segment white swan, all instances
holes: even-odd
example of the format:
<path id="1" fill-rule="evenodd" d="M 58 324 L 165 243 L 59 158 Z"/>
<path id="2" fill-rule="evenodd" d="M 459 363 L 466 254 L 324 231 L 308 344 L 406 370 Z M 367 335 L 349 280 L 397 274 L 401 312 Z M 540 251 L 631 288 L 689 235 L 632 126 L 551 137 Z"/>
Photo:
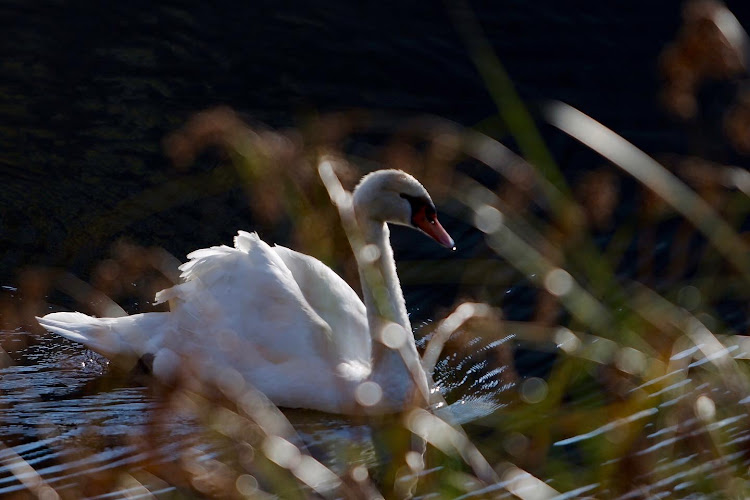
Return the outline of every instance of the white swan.
<path id="1" fill-rule="evenodd" d="M 369 269 L 360 264 L 364 303 L 343 279 L 317 259 L 280 246 L 271 247 L 253 233 L 239 232 L 234 247 L 220 246 L 194 251 L 180 268 L 184 282 L 156 294 L 157 303 L 169 301 L 170 312 L 140 314 L 117 318 L 95 318 L 79 313 L 53 313 L 37 320 L 48 330 L 85 345 L 108 357 L 153 355 L 154 374 L 166 376 L 174 369 L 176 360 L 187 359 L 199 366 L 197 373 L 218 375 L 226 368 L 234 369 L 278 406 L 311 409 L 335 413 L 355 413 L 363 411 L 382 413 L 400 411 L 409 400 L 427 401 L 428 386 L 411 333 L 411 329 L 397 275 L 386 222 L 416 227 L 446 247 L 453 247 L 453 241 L 439 223 L 430 195 L 415 178 L 399 170 L 380 170 L 364 177 L 353 193 L 354 212 L 366 244 L 376 258 Z M 384 287 L 373 289 L 366 274 L 374 268 L 382 278 Z"/>

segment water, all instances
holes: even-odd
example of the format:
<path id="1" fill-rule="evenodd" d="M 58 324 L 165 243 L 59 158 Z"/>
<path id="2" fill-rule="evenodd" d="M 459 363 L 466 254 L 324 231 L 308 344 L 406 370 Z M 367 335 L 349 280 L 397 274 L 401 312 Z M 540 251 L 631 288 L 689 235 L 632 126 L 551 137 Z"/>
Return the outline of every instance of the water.
<path id="1" fill-rule="evenodd" d="M 128 471 L 140 479 L 145 470 L 164 472 L 173 463 L 209 463 L 228 454 L 227 442 L 206 431 L 206 415 L 167 408 L 159 395 L 132 374 L 125 376 L 112 369 L 106 359 L 78 345 L 51 335 L 38 336 L 21 331 L 1 331 L 12 360 L 0 372 L 0 464 L 0 495 L 26 491 L 22 481 L 39 475 L 45 483 L 60 493 L 84 491 L 93 498 L 105 498 L 112 493 L 111 484 L 99 490 L 90 486 L 108 473 Z M 630 388 L 630 392 L 650 390 L 648 397 L 662 401 L 657 406 L 637 411 L 581 434 L 554 441 L 551 453 L 566 452 L 574 463 L 576 454 L 591 443 L 605 440 L 615 447 L 630 425 L 645 423 L 643 441 L 632 453 L 617 454 L 602 463 L 603 468 L 630 461 L 634 480 L 648 480 L 654 472 L 664 478 L 616 498 L 638 498 L 644 491 L 688 499 L 690 490 L 704 481 L 741 473 L 750 463 L 743 449 L 750 440 L 750 427 L 737 393 L 732 389 L 684 377 L 687 371 L 678 370 L 648 384 Z M 486 452 L 503 447 L 512 452 L 514 433 L 506 430 L 484 444 L 481 437 L 497 424 L 480 423 L 501 416 L 518 388 L 510 366 L 497 363 L 513 338 L 512 334 L 492 343 L 482 338 L 469 339 L 459 350 L 448 347 L 436 366 L 434 380 L 450 405 L 434 410 L 443 419 L 463 425 Z M 345 417 L 300 410 L 284 410 L 285 415 L 296 431 L 297 443 L 337 474 L 343 474 L 359 463 L 375 471 L 384 461 L 377 448 L 379 427 Z M 701 395 L 710 396 L 706 407 L 679 421 L 662 420 L 671 406 Z M 706 438 L 706 432 L 724 436 L 719 445 L 723 454 L 718 458 L 710 448 L 695 447 L 696 442 Z M 160 495 L 178 494 L 180 488 L 145 474 L 155 482 L 144 485 Z M 570 499 L 588 490 L 599 495 L 610 496 L 614 493 L 593 483 L 568 493 Z M 658 459 L 663 450 L 683 446 L 686 450 L 667 463 Z M 599 391 L 593 387 L 568 402 L 572 405 L 586 405 L 588 395 Z M 468 496 L 517 487 L 512 482 L 503 482 Z M 692 349 L 674 355 L 675 360 L 705 359 Z M 16 469 L 19 458 L 34 469 L 33 473 Z M 741 358 L 748 356 L 740 346 L 726 350 Z M 639 467 L 638 462 L 654 464 L 655 470 Z M 130 490 L 121 484 L 118 496 Z M 131 493 L 145 491 L 134 486 Z M 425 471 L 425 477 L 437 472 Z"/>
<path id="2" fill-rule="evenodd" d="M 153 420 L 164 407 L 163 400 L 146 385 L 141 385 L 132 377 L 113 374 L 107 360 L 83 347 L 51 335 L 38 337 L 23 331 L 0 332 L 4 339 L 11 335 L 15 340 L 5 344 L 19 347 L 12 352 L 13 362 L 0 371 L 0 465 L 0 494 L 27 491 L 23 481 L 39 475 L 45 483 L 63 494 L 72 488 L 80 489 L 94 478 L 113 470 L 141 470 L 146 463 L 151 467 L 169 463 L 196 447 L 206 457 L 221 455 L 223 450 L 210 439 L 205 439 L 205 429 L 195 416 L 169 410 L 164 419 Z M 305 449 L 337 473 L 343 473 L 354 464 L 361 463 L 369 467 L 377 467 L 381 460 L 373 446 L 373 430 L 369 425 L 344 417 L 300 410 L 285 410 L 286 415 Z M 458 423 L 465 423 L 490 414 L 503 406 L 501 393 L 512 388 L 512 384 L 498 386 L 499 379 L 492 383 L 495 373 L 484 373 L 483 383 L 492 387 L 475 388 L 478 382 L 466 383 L 472 371 L 481 370 L 486 362 L 474 363 L 469 355 L 457 371 L 466 375 L 456 381 L 456 370 L 437 372 L 446 399 L 460 399 L 449 408 L 439 410 L 444 417 Z M 11 465 L 19 463 L 19 457 L 36 472 L 19 471 Z M 157 440 L 144 447 L 143 438 L 156 435 Z M 353 443 L 358 451 L 355 457 L 350 455 Z M 167 487 L 163 493 L 171 492 L 174 487 Z"/>
<path id="3" fill-rule="evenodd" d="M 365 107 L 399 112 L 435 114 L 471 126 L 494 113 L 495 108 L 446 12 L 429 3 L 353 6 L 340 2 L 321 7 L 301 2 L 270 6 L 223 2 L 209 6 L 140 2 L 103 7 L 95 2 L 76 2 L 75 6 L 51 1 L 33 4 L 5 2 L 0 13 L 7 34 L 3 47 L 9 55 L 0 68 L 0 122 L 4 123 L 0 168 L 5 181 L 0 197 L 5 212 L 0 224 L 0 276 L 11 279 L 15 269 L 28 264 L 53 264 L 86 276 L 93 258 L 103 255 L 111 242 L 122 236 L 163 247 L 175 255 L 229 239 L 237 227 L 246 227 L 249 214 L 241 192 L 208 197 L 156 214 L 146 207 L 132 209 L 127 217 L 117 216 L 122 201 L 143 190 L 179 177 L 161 153 L 161 141 L 197 110 L 225 103 L 256 119 L 278 127 L 290 125 L 309 112 Z M 621 10 L 591 1 L 584 10 L 549 2 L 475 6 L 482 23 L 522 95 L 530 101 L 561 98 L 595 117 L 651 153 L 686 150 L 684 130 L 658 108 L 657 56 L 679 27 L 680 0 L 652 2 L 640 0 Z M 552 133 L 551 145 L 563 168 L 573 175 L 602 161 Z M 186 220 L 224 220 L 224 225 L 203 224 L 199 233 Z M 730 5 L 743 20 L 743 1 Z M 640 36 L 632 37 L 632 26 L 639 26 Z M 106 216 L 108 224 L 93 224 Z"/>

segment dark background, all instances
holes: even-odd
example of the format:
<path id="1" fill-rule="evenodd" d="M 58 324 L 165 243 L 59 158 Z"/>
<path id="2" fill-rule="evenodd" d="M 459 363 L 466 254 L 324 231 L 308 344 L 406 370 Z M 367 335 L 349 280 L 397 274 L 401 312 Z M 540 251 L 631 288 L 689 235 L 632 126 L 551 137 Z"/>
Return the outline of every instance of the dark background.
<path id="1" fill-rule="evenodd" d="M 160 213 L 130 213 L 117 216 L 120 200 L 178 176 L 162 152 L 162 138 L 182 125 L 196 111 L 223 103 L 274 127 L 292 126 L 308 113 L 362 107 L 410 113 L 431 113 L 471 126 L 497 112 L 442 2 L 298 2 L 175 2 L 9 1 L 0 4 L 2 57 L 0 65 L 0 279 L 13 284 L 18 270 L 30 265 L 59 266 L 85 277 L 91 262 L 122 235 L 145 245 L 159 245 L 181 258 L 194 247 L 228 241 L 239 227 L 248 228 L 248 215 L 241 191 L 207 195 Z M 695 145 L 683 125 L 664 112 L 659 105 L 658 55 L 680 28 L 682 2 L 667 0 L 532 2 L 517 0 L 469 4 L 523 98 L 532 105 L 546 99 L 561 99 L 594 117 L 650 153 L 689 152 Z M 602 160 L 578 152 L 572 141 L 546 131 L 552 150 L 566 173 L 572 176 Z M 727 4 L 744 25 L 750 24 L 750 9 L 738 1 Z M 723 148 L 712 148 L 716 160 L 725 160 Z"/>

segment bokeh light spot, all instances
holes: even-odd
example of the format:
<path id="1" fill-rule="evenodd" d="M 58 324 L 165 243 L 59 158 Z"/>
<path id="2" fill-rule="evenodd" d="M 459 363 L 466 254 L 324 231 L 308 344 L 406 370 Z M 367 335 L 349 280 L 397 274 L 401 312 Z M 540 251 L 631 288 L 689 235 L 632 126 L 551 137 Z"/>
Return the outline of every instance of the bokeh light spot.
<path id="1" fill-rule="evenodd" d="M 363 406 L 370 407 L 379 403 L 382 398 L 382 389 L 378 383 L 371 381 L 367 381 L 358 385 L 355 391 L 355 397 L 358 403 Z"/>

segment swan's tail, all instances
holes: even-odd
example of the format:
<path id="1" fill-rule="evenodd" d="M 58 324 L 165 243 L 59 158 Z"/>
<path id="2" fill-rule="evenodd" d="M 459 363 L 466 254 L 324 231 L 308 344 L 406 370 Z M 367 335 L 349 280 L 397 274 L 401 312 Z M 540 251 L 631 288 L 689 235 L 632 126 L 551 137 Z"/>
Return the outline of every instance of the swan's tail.
<path id="1" fill-rule="evenodd" d="M 42 318 L 37 318 L 38 322 L 47 330 L 76 342 L 82 343 L 91 349 L 109 358 L 113 358 L 122 356 L 139 358 L 147 354 L 154 354 L 161 343 L 161 338 L 167 325 L 168 313 L 147 313 L 115 318 L 97 318 L 76 312 L 59 312 L 46 315 Z"/>

